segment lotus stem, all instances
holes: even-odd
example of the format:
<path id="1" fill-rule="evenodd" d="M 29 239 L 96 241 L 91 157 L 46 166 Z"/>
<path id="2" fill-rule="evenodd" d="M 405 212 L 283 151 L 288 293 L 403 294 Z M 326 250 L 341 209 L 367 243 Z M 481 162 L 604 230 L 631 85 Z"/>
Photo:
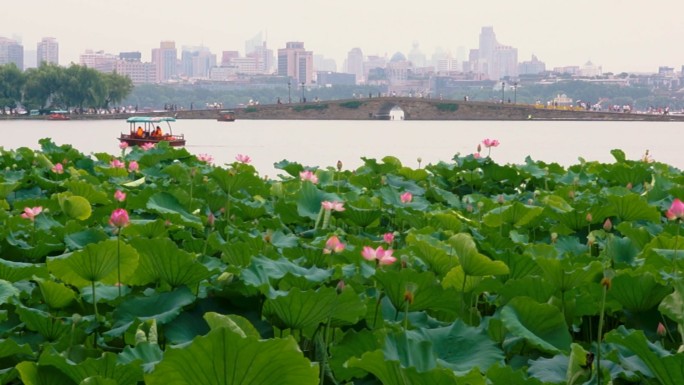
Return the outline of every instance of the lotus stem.
<path id="1" fill-rule="evenodd" d="M 317 229 L 321 221 L 322 221 L 325 209 L 322 207 L 321 206 L 319 213 L 315 222 L 314 229 L 315 230 Z"/>
<path id="2" fill-rule="evenodd" d="M 606 303 L 607 292 L 611 284 L 610 278 L 604 277 L 601 282 L 603 289 L 601 305 L 601 308 L 599 316 L 599 321 L 597 337 L 597 354 L 596 365 L 597 385 L 601 385 L 601 351 L 602 335 L 602 331 L 604 324 L 605 303 Z"/>
<path id="3" fill-rule="evenodd" d="M 121 269 L 120 252 L 121 234 L 121 230 L 120 228 L 117 234 L 117 280 L 118 292 L 118 296 L 121 297 L 122 293 L 122 288 L 121 290 L 122 285 L 121 278 Z"/>
<path id="4" fill-rule="evenodd" d="M 677 250 L 678 246 L 678 240 L 680 232 L 680 229 L 681 225 L 678 219 L 677 224 L 677 230 L 675 238 L 674 252 L 673 259 L 673 277 L 674 281 L 677 281 L 678 277 L 677 278 L 678 262 L 677 264 L 678 252 Z"/>
<path id="5" fill-rule="evenodd" d="M 93 300 L 94 312 L 97 320 L 98 318 L 99 320 L 99 315 L 97 307 L 97 303 L 95 285 L 95 281 L 91 281 L 91 285 Z"/>

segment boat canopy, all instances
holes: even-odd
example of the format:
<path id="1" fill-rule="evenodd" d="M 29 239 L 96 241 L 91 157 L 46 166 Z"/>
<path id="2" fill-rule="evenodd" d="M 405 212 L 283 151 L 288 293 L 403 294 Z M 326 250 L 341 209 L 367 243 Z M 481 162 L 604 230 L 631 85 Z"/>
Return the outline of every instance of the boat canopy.
<path id="1" fill-rule="evenodd" d="M 128 123 L 150 123 L 169 122 L 173 122 L 177 120 L 173 117 L 148 117 L 137 116 L 133 117 L 129 117 L 127 120 Z"/>
<path id="2" fill-rule="evenodd" d="M 52 110 L 51 113 L 56 114 L 65 114 L 69 113 L 69 111 L 63 110 Z"/>
<path id="3" fill-rule="evenodd" d="M 232 110 L 222 110 L 221 109 L 220 114 L 231 114 L 236 113 Z"/>

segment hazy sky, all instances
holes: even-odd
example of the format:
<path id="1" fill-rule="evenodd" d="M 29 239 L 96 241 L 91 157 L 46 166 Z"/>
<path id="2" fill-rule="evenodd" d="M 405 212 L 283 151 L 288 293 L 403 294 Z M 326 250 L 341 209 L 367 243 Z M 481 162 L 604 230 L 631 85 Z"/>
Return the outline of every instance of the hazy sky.
<path id="1" fill-rule="evenodd" d="M 588 61 L 602 66 L 604 72 L 654 72 L 662 65 L 680 69 L 684 62 L 682 39 L 684 32 L 684 0 L 570 0 L 566 1 L 540 0 L 434 0 L 403 1 L 375 0 L 207 0 L 201 1 L 153 0 L 24 0 L 4 5 L 0 15 L 0 36 L 21 38 L 25 50 L 35 50 L 36 43 L 44 36 L 56 37 L 60 45 L 60 65 L 78 61 L 78 55 L 89 49 L 117 54 L 121 51 L 141 51 L 144 60 L 149 60 L 151 49 L 159 46 L 160 40 L 174 40 L 178 49 L 184 45 L 205 45 L 218 55 L 224 50 L 237 50 L 244 54 L 245 41 L 261 31 L 267 31 L 267 45 L 275 51 L 289 41 L 303 41 L 306 49 L 336 60 L 340 71 L 348 50 L 360 47 L 364 54 L 391 55 L 398 51 L 408 55 L 414 41 L 419 42 L 421 51 L 429 58 L 438 47 L 456 54 L 458 47 L 477 48 L 481 26 L 493 26 L 499 42 L 518 48 L 518 61 L 529 60 L 533 53 L 550 68 L 568 65 L 581 65 Z"/>

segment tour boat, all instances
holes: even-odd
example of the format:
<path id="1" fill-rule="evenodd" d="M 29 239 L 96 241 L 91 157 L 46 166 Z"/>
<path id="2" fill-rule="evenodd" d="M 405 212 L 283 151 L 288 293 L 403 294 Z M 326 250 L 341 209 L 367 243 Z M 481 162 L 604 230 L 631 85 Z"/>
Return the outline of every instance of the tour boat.
<path id="1" fill-rule="evenodd" d="M 51 111 L 50 115 L 48 115 L 47 119 L 50 120 L 70 120 L 70 117 L 67 115 L 68 111 L 62 110 L 54 110 L 56 111 Z"/>
<path id="2" fill-rule="evenodd" d="M 121 133 L 118 141 L 126 143 L 131 146 L 141 146 L 147 143 L 151 143 L 168 142 L 171 147 L 184 146 L 186 142 L 183 134 L 173 134 L 170 122 L 175 122 L 175 117 L 151 117 L 135 116 L 127 119 L 129 126 L 129 133 Z M 162 129 L 159 124 L 166 123 L 166 128 Z"/>
<path id="3" fill-rule="evenodd" d="M 219 112 L 219 116 L 216 121 L 225 121 L 230 122 L 235 121 L 236 117 L 235 116 L 235 112 L 231 110 L 223 110 Z"/>

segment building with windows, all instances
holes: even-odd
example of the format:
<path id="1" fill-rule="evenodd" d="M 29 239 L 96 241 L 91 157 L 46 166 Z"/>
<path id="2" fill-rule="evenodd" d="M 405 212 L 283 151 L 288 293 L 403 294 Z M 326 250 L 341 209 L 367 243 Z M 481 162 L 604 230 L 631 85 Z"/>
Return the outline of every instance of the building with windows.
<path id="1" fill-rule="evenodd" d="M 520 75 L 536 75 L 542 73 L 546 71 L 545 63 L 541 61 L 533 54 L 530 61 L 524 61 L 520 63 L 518 67 L 518 71 Z"/>
<path id="2" fill-rule="evenodd" d="M 16 40 L 0 37 L 0 65 L 14 63 L 19 69 L 23 71 L 24 67 L 24 50 L 23 46 Z"/>
<path id="3" fill-rule="evenodd" d="M 207 47 L 199 46 L 201 47 L 194 47 L 184 46 L 181 55 L 181 59 L 182 75 L 183 75 L 189 78 L 208 78 L 212 67 L 216 67 L 216 55 L 211 53 Z"/>
<path id="4" fill-rule="evenodd" d="M 37 62 L 37 66 L 44 62 L 46 63 L 59 64 L 59 45 L 56 39 L 51 37 L 44 37 L 41 41 L 37 43 L 37 50 L 36 54 Z"/>
<path id="5" fill-rule="evenodd" d="M 154 64 L 147 62 L 145 63 L 141 61 L 141 52 L 121 52 L 117 61 L 115 70 L 117 74 L 129 77 L 134 85 L 150 83 L 154 83 L 156 79 L 156 69 Z"/>
<path id="6" fill-rule="evenodd" d="M 257 66 L 256 73 L 263 74 L 272 74 L 275 62 L 273 50 L 267 48 L 267 42 L 263 39 L 261 31 L 250 40 L 245 41 L 245 57 L 250 58 Z"/>
<path id="7" fill-rule="evenodd" d="M 152 62 L 155 66 L 156 73 L 155 80 L 158 83 L 167 82 L 177 76 L 178 72 L 178 61 L 177 50 L 173 41 L 162 41 L 159 48 L 152 49 Z"/>
<path id="8" fill-rule="evenodd" d="M 107 73 L 112 73 L 116 68 L 118 56 L 101 51 L 85 50 L 87 51 L 79 56 L 79 64 L 86 67 L 94 69 L 100 72 Z"/>
<path id="9" fill-rule="evenodd" d="M 304 50 L 304 42 L 287 42 L 286 47 L 278 50 L 278 75 L 290 77 L 298 83 L 311 84 L 313 80 L 313 52 Z"/>
<path id="10" fill-rule="evenodd" d="M 498 80 L 507 77 L 517 77 L 518 71 L 517 49 L 512 47 L 503 45 L 498 42 L 492 27 L 483 27 L 480 34 L 479 41 L 479 46 L 477 52 L 477 66 L 473 67 L 472 58 L 470 64 L 472 70 L 492 80 Z"/>
<path id="11" fill-rule="evenodd" d="M 355 75 L 355 83 L 358 84 L 364 83 L 366 79 L 364 69 L 364 57 L 361 49 L 357 47 L 349 51 L 347 55 L 346 66 L 346 73 Z"/>

